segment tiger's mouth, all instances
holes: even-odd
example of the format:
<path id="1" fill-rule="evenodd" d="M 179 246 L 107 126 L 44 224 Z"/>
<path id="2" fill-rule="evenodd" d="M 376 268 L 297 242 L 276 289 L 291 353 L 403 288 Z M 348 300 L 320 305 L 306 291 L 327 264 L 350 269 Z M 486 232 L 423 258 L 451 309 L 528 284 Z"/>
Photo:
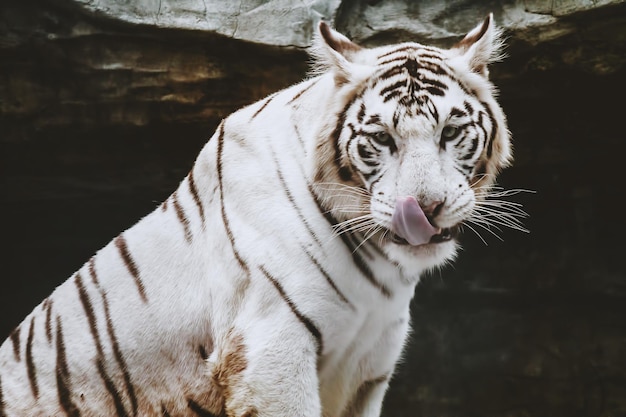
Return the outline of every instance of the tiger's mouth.
<path id="1" fill-rule="evenodd" d="M 421 207 L 415 198 L 411 196 L 397 198 L 395 209 L 391 219 L 390 236 L 391 241 L 397 244 L 403 244 L 410 245 L 415 247 L 428 244 L 442 243 L 452 240 L 458 233 L 458 226 L 453 226 L 449 228 L 443 228 L 438 226 L 433 219 L 432 213 L 426 214 Z"/>
<path id="2" fill-rule="evenodd" d="M 423 244 L 436 244 L 445 242 L 450 241 L 454 239 L 459 235 L 460 231 L 460 227 L 459 225 L 447 228 L 440 229 L 440 232 L 431 236 L 429 241 Z M 407 240 L 390 230 L 389 233 L 389 239 L 394 243 L 400 245 L 411 245 Z M 411 246 L 422 246 L 420 245 L 413 245 Z"/>

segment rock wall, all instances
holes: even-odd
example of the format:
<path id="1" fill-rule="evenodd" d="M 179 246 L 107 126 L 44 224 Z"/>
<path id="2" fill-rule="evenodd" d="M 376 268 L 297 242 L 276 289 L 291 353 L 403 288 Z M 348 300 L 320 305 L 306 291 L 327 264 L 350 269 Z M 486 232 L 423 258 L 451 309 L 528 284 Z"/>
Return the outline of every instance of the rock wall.
<path id="1" fill-rule="evenodd" d="M 415 330 L 385 404 L 384 416 L 423 416 L 554 417 L 626 415 L 626 337 L 622 328 L 626 312 L 625 224 L 619 199 L 623 188 L 623 104 L 626 75 L 626 5 L 619 1 L 402 1 L 398 0 L 270 2 L 156 1 L 7 0 L 0 4 L 0 216 L 5 245 L 0 283 L 0 335 L 5 335 L 42 299 L 110 239 L 158 205 L 174 189 L 221 118 L 237 108 L 303 78 L 308 62 L 304 49 L 318 20 L 324 18 L 364 45 L 372 45 L 409 39 L 448 46 L 491 11 L 506 29 L 509 58 L 491 68 L 515 141 L 515 165 L 500 178 L 503 187 L 535 190 L 510 198 L 525 205 L 531 234 L 502 230 L 503 242 L 483 231 L 482 240 L 470 232 L 463 234 L 464 249 L 455 265 L 424 278 L 417 291 L 413 307 Z"/>

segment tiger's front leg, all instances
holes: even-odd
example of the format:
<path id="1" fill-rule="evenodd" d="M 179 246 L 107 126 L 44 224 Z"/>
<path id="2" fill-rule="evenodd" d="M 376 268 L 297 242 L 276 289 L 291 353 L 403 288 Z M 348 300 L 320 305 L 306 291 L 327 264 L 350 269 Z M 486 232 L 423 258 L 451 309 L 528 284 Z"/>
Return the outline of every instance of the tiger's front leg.
<path id="1" fill-rule="evenodd" d="M 351 404 L 342 417 L 379 417 L 382 409 L 383 400 L 389 383 L 388 378 L 386 376 L 368 381 L 362 384 L 357 393 L 356 401 Z"/>
<path id="2" fill-rule="evenodd" d="M 221 344 L 208 359 L 209 371 L 213 381 L 220 391 L 223 399 L 223 414 L 228 416 L 247 417 L 321 417 L 321 409 L 317 370 L 318 348 L 316 341 L 302 324 L 288 311 L 281 308 L 279 314 L 264 314 L 262 318 L 257 317 L 247 321 L 242 317 L 241 321 L 225 335 Z"/>

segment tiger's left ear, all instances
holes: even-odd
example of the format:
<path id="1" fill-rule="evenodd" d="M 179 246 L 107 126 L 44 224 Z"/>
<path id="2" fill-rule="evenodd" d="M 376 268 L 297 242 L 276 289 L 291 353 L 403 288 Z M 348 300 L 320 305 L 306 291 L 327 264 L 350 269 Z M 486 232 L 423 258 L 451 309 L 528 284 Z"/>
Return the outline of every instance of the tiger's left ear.
<path id="1" fill-rule="evenodd" d="M 315 58 L 317 69 L 314 71 L 319 73 L 330 69 L 334 74 L 336 86 L 341 86 L 345 84 L 358 82 L 369 75 L 368 67 L 357 62 L 356 56 L 363 48 L 356 44 L 340 33 L 334 30 L 326 23 L 322 21 L 319 23 L 318 32 L 313 44 L 312 53 Z"/>
<path id="2" fill-rule="evenodd" d="M 452 48 L 453 51 L 457 51 L 460 56 L 467 64 L 471 70 L 488 78 L 488 65 L 503 58 L 502 49 L 504 45 L 501 35 L 501 30 L 496 27 L 494 22 L 493 15 L 490 13 L 483 22 L 470 31 L 463 39 Z"/>

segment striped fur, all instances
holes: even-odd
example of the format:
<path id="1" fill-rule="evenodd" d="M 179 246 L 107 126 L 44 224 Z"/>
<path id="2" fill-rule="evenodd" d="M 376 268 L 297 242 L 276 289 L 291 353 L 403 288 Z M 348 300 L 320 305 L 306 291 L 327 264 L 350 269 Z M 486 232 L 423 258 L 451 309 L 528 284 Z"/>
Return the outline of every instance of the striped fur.
<path id="1" fill-rule="evenodd" d="M 475 206 L 500 169 L 510 161 L 510 145 L 505 119 L 488 78 L 487 66 L 496 56 L 500 45 L 491 16 L 451 50 L 408 43 L 365 50 L 322 23 L 313 53 L 317 59 L 316 76 L 243 109 L 224 119 L 177 190 L 160 207 L 111 241 L 25 318 L 0 347 L 0 416 L 235 416 L 336 417 L 377 416 L 409 328 L 409 304 L 421 272 L 452 260 L 457 246 L 449 233 L 472 215 Z M 406 239 L 433 230 L 421 244 Z M 419 214 L 401 214 L 405 208 Z"/>

